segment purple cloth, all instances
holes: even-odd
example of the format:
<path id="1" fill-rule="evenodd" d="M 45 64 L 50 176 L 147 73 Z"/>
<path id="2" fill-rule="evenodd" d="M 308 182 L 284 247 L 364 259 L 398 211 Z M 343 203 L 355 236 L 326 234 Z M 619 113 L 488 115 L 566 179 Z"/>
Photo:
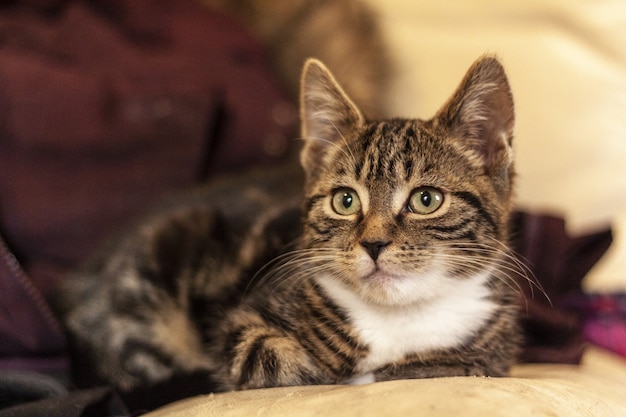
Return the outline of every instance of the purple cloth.
<path id="1" fill-rule="evenodd" d="M 287 141 L 295 136 L 296 124 L 274 116 L 277 110 L 295 109 L 267 62 L 264 49 L 239 24 L 192 1 L 127 0 L 59 1 L 0 2 L 0 368 L 43 369 L 63 365 L 64 337 L 45 300 L 67 270 L 86 258 L 106 237 L 165 194 L 202 182 L 217 173 L 276 160 L 280 155 L 266 152 L 268 141 Z"/>
<path id="2" fill-rule="evenodd" d="M 610 230 L 603 230 L 583 236 L 575 237 L 568 236 L 565 226 L 565 221 L 559 217 L 526 213 L 518 213 L 513 221 L 512 228 L 513 236 L 512 245 L 520 260 L 526 264 L 531 272 L 531 283 L 521 278 L 520 285 L 523 291 L 524 305 L 523 324 L 526 340 L 521 360 L 528 362 L 545 362 L 578 363 L 581 359 L 585 344 L 582 332 L 582 325 L 579 313 L 568 308 L 569 297 L 582 295 L 581 282 L 587 273 L 603 255 L 612 242 L 612 234 Z"/>
<path id="3" fill-rule="evenodd" d="M 626 293 L 616 293 L 612 294 L 595 294 L 573 297 L 567 301 L 567 307 L 579 314 L 582 322 L 582 333 L 585 340 L 622 356 L 626 358 Z"/>

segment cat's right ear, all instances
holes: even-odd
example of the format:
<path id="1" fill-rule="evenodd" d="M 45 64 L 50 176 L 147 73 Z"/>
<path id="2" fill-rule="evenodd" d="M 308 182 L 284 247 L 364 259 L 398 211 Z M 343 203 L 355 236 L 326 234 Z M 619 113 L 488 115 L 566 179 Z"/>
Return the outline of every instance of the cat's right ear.
<path id="1" fill-rule="evenodd" d="M 330 146 L 334 146 L 348 135 L 350 131 L 363 125 L 364 117 L 360 111 L 339 85 L 329 70 L 318 59 L 308 59 L 305 64 L 302 75 L 300 101 L 301 134 L 305 142 L 301 155 L 301 163 L 306 173 L 309 174 L 314 171 Z"/>
<path id="2" fill-rule="evenodd" d="M 494 175 L 507 175 L 512 159 L 512 146 L 514 123 L 514 105 L 510 87 L 503 67 L 495 57 L 485 56 L 476 61 L 468 71 L 464 79 L 450 100 L 438 114 L 437 119 L 439 123 L 445 126 L 450 134 L 462 140 L 464 144 L 480 157 L 486 171 Z"/>

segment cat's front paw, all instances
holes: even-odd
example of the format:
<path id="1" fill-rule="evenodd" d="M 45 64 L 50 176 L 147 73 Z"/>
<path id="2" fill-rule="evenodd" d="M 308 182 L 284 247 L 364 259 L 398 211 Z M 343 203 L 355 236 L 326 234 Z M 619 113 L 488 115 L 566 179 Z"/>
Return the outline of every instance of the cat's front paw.
<path id="1" fill-rule="evenodd" d="M 230 369 L 230 378 L 236 389 L 249 389 L 282 386 L 305 385 L 320 383 L 322 379 L 319 371 L 313 364 L 312 360 L 297 340 L 281 334 L 274 329 L 256 329 L 258 331 L 250 330 L 251 334 L 244 338 L 240 344 L 236 347 L 237 353 Z"/>
<path id="2" fill-rule="evenodd" d="M 370 384 L 376 382 L 376 378 L 373 372 L 361 375 L 355 376 L 346 381 L 346 384 L 351 385 L 359 385 Z"/>

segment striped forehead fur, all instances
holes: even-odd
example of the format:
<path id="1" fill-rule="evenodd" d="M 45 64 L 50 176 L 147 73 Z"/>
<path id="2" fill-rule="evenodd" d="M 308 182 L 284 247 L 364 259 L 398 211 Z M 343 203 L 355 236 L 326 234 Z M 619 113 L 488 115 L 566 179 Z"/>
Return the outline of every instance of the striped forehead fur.
<path id="1" fill-rule="evenodd" d="M 361 129 L 329 149 L 323 164 L 329 171 L 326 175 L 349 176 L 362 183 L 371 185 L 376 181 L 384 180 L 390 185 L 399 185 L 418 178 L 425 185 L 436 182 L 441 182 L 443 173 L 450 172 L 449 168 L 441 169 L 442 162 L 447 162 L 460 172 L 467 171 L 473 166 L 481 165 L 473 153 L 451 141 L 443 141 L 429 128 L 429 124 L 420 120 L 402 119 L 370 122 Z"/>

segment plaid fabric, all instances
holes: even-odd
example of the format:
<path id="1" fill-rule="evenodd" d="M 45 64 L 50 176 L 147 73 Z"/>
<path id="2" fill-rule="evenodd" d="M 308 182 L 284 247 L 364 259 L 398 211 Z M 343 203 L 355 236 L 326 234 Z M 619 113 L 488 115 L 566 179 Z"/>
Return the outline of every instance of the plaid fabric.
<path id="1" fill-rule="evenodd" d="M 588 296 L 579 304 L 582 312 L 583 330 L 583 334 L 586 340 L 594 344 L 626 357 L 626 293 L 618 294 L 596 294 Z"/>
<path id="2" fill-rule="evenodd" d="M 626 358 L 626 293 L 616 293 L 612 294 L 594 294 L 585 296 L 577 297 L 570 302 L 570 308 L 578 311 L 581 316 L 582 326 L 582 330 L 585 340 L 622 356 Z"/>

